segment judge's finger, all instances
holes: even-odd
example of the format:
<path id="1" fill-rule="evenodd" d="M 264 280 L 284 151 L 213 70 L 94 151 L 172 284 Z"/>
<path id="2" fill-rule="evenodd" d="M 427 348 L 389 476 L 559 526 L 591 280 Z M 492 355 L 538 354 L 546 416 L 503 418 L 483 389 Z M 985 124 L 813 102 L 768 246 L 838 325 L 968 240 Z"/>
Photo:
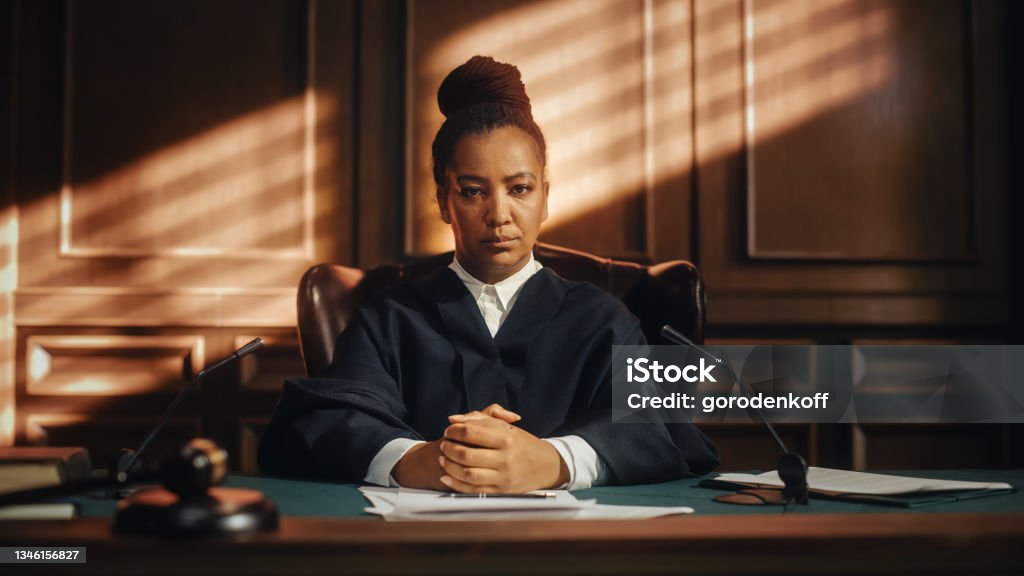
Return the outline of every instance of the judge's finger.
<path id="1" fill-rule="evenodd" d="M 440 450 L 443 456 L 464 466 L 474 467 L 489 468 L 497 470 L 501 470 L 505 468 L 505 461 L 495 450 L 488 448 L 481 448 L 470 446 L 456 442 L 444 440 L 440 444 Z"/>
<path id="2" fill-rule="evenodd" d="M 448 416 L 449 422 L 464 422 L 472 420 L 481 420 L 492 419 L 495 417 L 480 411 L 474 411 L 464 414 L 456 414 Z"/>
<path id="3" fill-rule="evenodd" d="M 515 423 L 523 418 L 516 413 L 511 411 L 496 403 L 493 403 L 480 411 L 475 411 L 465 414 L 457 414 L 449 416 L 449 422 L 462 422 L 472 420 L 484 419 L 488 417 L 496 418 L 508 423 Z"/>
<path id="4" fill-rule="evenodd" d="M 486 421 L 474 421 L 452 424 L 444 430 L 444 439 L 458 442 L 478 447 L 499 449 L 507 446 L 509 436 L 507 428 L 512 426 L 494 419 L 493 422 L 501 424 L 505 429 L 492 426 Z"/>
<path id="5" fill-rule="evenodd" d="M 490 494 L 499 493 L 500 489 L 496 486 L 480 486 L 467 483 L 447 475 L 440 477 L 440 481 L 454 491 L 461 493 L 477 493 Z"/>
<path id="6" fill-rule="evenodd" d="M 512 423 L 516 422 L 522 419 L 520 415 L 505 408 L 499 404 L 493 403 L 482 410 L 482 412 L 505 421 L 505 422 Z"/>
<path id="7" fill-rule="evenodd" d="M 467 467 L 448 459 L 443 456 L 439 456 L 439 463 L 448 476 L 469 484 L 477 486 L 487 486 L 497 484 L 501 478 L 500 474 L 495 470 L 486 468 L 472 467 Z"/>

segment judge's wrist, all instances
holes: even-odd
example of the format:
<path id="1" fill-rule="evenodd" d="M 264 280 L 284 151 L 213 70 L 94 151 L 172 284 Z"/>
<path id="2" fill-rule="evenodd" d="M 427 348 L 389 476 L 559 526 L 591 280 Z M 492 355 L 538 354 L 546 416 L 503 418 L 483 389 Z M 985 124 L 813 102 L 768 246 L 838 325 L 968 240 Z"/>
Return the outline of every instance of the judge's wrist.
<path id="1" fill-rule="evenodd" d="M 446 486 L 439 479 L 444 473 L 437 460 L 440 455 L 440 440 L 418 444 L 408 450 L 392 469 L 391 475 L 401 487 L 440 490 L 447 490 Z"/>
<path id="2" fill-rule="evenodd" d="M 548 485 L 541 487 L 544 489 L 560 489 L 568 486 L 571 480 L 571 474 L 567 464 L 562 457 L 558 450 L 548 442 L 542 442 L 546 447 L 550 454 L 553 454 L 553 460 L 556 464 L 550 468 L 555 471 L 554 478 Z"/>

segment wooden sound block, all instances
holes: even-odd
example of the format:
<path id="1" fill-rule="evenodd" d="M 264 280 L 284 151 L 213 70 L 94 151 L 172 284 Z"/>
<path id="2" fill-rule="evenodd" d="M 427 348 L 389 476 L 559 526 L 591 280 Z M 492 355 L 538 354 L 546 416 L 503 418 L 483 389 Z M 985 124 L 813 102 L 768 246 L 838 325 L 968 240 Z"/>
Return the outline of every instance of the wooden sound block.
<path id="1" fill-rule="evenodd" d="M 277 530 L 278 514 L 275 506 L 258 490 L 217 487 L 210 488 L 205 495 L 189 498 L 182 498 L 177 494 L 162 488 L 141 489 L 120 502 L 113 521 L 113 531 L 119 533 L 144 534 L 154 534 L 166 536 L 207 536 L 244 534 Z"/>

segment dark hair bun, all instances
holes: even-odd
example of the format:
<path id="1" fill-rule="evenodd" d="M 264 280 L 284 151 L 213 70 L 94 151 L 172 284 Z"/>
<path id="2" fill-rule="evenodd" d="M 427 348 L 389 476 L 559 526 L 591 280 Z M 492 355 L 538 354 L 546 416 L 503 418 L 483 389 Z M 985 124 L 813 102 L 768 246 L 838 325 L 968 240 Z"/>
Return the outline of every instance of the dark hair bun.
<path id="1" fill-rule="evenodd" d="M 441 112 L 448 118 L 457 112 L 475 105 L 491 103 L 525 111 L 527 115 L 531 113 L 531 106 L 518 68 L 510 64 L 498 62 L 492 58 L 478 55 L 451 71 L 443 81 L 438 91 L 438 102 Z"/>

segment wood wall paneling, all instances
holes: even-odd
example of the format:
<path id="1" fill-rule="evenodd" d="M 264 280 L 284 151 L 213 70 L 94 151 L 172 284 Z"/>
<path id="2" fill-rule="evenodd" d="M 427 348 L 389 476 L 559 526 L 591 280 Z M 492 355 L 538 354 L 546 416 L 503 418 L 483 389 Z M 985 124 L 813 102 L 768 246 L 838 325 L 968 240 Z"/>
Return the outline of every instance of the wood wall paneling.
<path id="1" fill-rule="evenodd" d="M 14 2 L 5 2 L 0 8 L 0 78 L 6 79 L 4 89 L 0 89 L 0 112 L 5 128 L 0 129 L 0 446 L 9 445 L 13 442 L 15 426 L 14 404 L 16 361 L 15 357 L 16 341 L 14 310 L 14 291 L 16 287 L 17 267 L 17 209 L 14 172 L 15 160 L 15 124 L 18 116 L 15 95 L 17 63 L 15 59 L 21 26 L 19 5 Z"/>
<path id="2" fill-rule="evenodd" d="M 92 414 L 30 414 L 26 414 L 27 443 L 31 445 L 66 446 L 87 446 L 93 467 L 102 469 L 109 466 L 122 448 L 137 449 L 153 425 L 153 419 L 129 416 L 98 419 Z M 178 416 L 169 420 L 165 429 L 146 450 L 143 456 L 145 460 L 157 461 L 167 452 L 201 434 L 201 427 L 197 419 Z"/>
<path id="3" fill-rule="evenodd" d="M 302 361 L 297 331 L 292 330 L 264 333 L 260 336 L 264 342 L 264 348 L 257 353 L 244 357 L 239 362 L 239 384 L 241 389 L 276 393 L 280 390 L 282 381 L 286 378 L 304 375 L 305 369 Z M 257 336 L 239 335 L 235 337 L 235 347 L 239 348 Z"/>
<path id="4" fill-rule="evenodd" d="M 257 456 L 259 441 L 270 418 L 245 418 L 240 421 L 239 428 L 239 445 L 237 457 L 233 457 L 231 461 L 232 469 L 236 469 L 244 473 L 257 473 L 259 470 Z"/>
<path id="5" fill-rule="evenodd" d="M 60 119 L 59 136 L 38 152 L 24 149 L 26 171 L 51 174 L 18 189 L 21 218 L 19 287 L 98 287 L 161 288 L 191 286 L 291 287 L 312 257 L 313 172 L 315 116 L 306 110 L 317 105 L 315 92 L 308 89 L 309 31 L 304 4 L 278 2 L 260 11 L 245 10 L 246 3 L 195 4 L 192 11 L 175 4 L 118 2 L 98 4 L 68 2 L 60 16 L 48 14 L 37 32 L 57 48 L 42 51 L 38 81 L 24 83 L 25 95 L 42 99 L 39 113 Z M 26 132 L 42 119 L 28 114 L 21 124 Z M 241 30 L 229 40 L 221 32 L 230 26 Z M 273 266 L 262 265 L 265 259 L 280 260 Z"/>
<path id="6" fill-rule="evenodd" d="M 194 288 L 216 290 L 221 301 L 203 310 L 209 323 L 252 323 L 253 317 L 231 318 L 240 311 L 225 302 L 250 294 L 289 299 L 302 272 L 316 260 L 352 261 L 353 239 L 339 217 L 351 218 L 352 78 L 354 73 L 353 2 L 269 2 L 256 11 L 246 2 L 135 3 L 131 2 L 41 4 L 27 7 L 23 70 L 19 102 L 34 102 L 20 109 L 18 200 L 21 208 L 19 287 L 28 291 L 70 287 L 130 289 L 159 301 L 154 291 Z M 58 303 L 62 295 L 49 291 L 46 298 Z"/>
<path id="7" fill-rule="evenodd" d="M 64 68 L 64 179 L 60 199 L 60 255 L 157 257 L 198 255 L 296 259 L 311 259 L 313 222 L 305 207 L 314 205 L 312 175 L 306 169 L 313 124 L 306 121 L 306 108 L 317 106 L 306 69 L 312 65 L 307 39 L 311 32 L 304 3 L 268 1 L 259 11 L 247 10 L 247 2 L 194 3 L 192 7 L 171 3 L 117 2 L 92 6 L 72 1 L 68 5 Z"/>
<path id="8" fill-rule="evenodd" d="M 882 425 L 853 425 L 853 456 L 852 469 L 859 470 L 962 468 L 994 468 L 1007 466 L 1011 455 L 1011 446 L 1008 441 L 1008 428 L 1002 425 L 984 424 L 940 425 L 924 424 Z"/>
<path id="9" fill-rule="evenodd" d="M 307 108 L 307 122 L 312 120 L 317 126 L 312 144 L 306 144 L 316 152 L 313 164 L 315 196 L 314 216 L 315 220 L 314 262 L 335 262 L 351 265 L 357 262 L 356 209 L 356 148 L 359 144 L 355 136 L 360 109 L 356 106 L 359 66 L 357 0 L 308 0 L 308 27 L 312 33 L 309 81 L 316 94 L 318 106 L 312 115 Z M 288 285 L 294 289 L 297 285 L 297 281 Z"/>
<path id="10" fill-rule="evenodd" d="M 355 1 L 248 2 L 86 2 L 53 0 L 18 4 L 17 35 L 7 36 L 18 73 L 12 91 L 3 94 L 18 122 L 3 130 L 13 143 L 11 185 L 18 207 L 17 224 L 3 229 L 17 235 L 17 257 L 4 281 L 18 279 L 12 325 L 18 325 L 17 386 L 0 387 L 0 422 L 24 443 L 31 431 L 26 416 L 92 415 L 99 424 L 129 414 L 152 425 L 182 380 L 182 363 L 197 371 L 207 358 L 219 358 L 231 351 L 237 334 L 288 333 L 295 329 L 295 288 L 300 274 L 316 261 L 355 262 L 353 165 L 357 22 Z M 198 424 L 191 433 L 210 435 L 236 453 L 237 372 L 214 372 L 179 412 Z M 286 370 L 288 353 L 299 367 L 297 347 L 286 343 L 287 352 L 269 346 L 270 363 Z M 197 339 L 184 359 L 185 339 Z M 265 414 L 273 404 L 272 398 L 259 404 Z"/>
<path id="11" fill-rule="evenodd" d="M 406 26 L 407 2 L 403 0 L 383 0 L 359 3 L 358 92 L 358 127 L 356 131 L 357 213 L 352 221 L 358 232 L 356 264 L 365 269 L 401 261 L 404 255 L 404 204 L 406 153 L 405 130 L 406 120 Z"/>
<path id="12" fill-rule="evenodd" d="M 721 464 L 717 470 L 727 471 L 776 470 L 781 453 L 769 434 L 761 425 L 705 424 L 700 427 L 715 444 L 719 450 Z M 809 465 L 818 465 L 816 425 L 810 424 L 778 424 L 775 428 L 788 449 L 804 456 Z"/>
<path id="13" fill-rule="evenodd" d="M 31 395 L 68 396 L 116 396 L 161 393 L 176 394 L 185 382 L 201 369 L 205 362 L 203 337 L 197 335 L 175 336 L 83 335 L 48 335 L 28 335 L 24 363 L 27 370 L 25 393 Z"/>
<path id="14" fill-rule="evenodd" d="M 1003 111 L 1000 74 L 995 71 L 1003 61 L 999 6 L 980 7 L 979 3 L 948 2 L 927 6 L 896 2 L 721 1 L 699 2 L 695 7 L 695 101 L 700 265 L 708 284 L 710 324 L 845 325 L 1004 324 L 1006 309 L 1002 177 L 999 123 L 993 119 Z"/>
<path id="15" fill-rule="evenodd" d="M 222 432 L 227 435 L 232 466 L 245 472 L 257 472 L 256 457 L 260 436 L 276 404 L 284 381 L 289 378 L 302 377 L 305 371 L 302 360 L 297 332 L 293 329 L 265 329 L 234 336 L 234 347 L 239 347 L 250 341 L 258 334 L 264 341 L 264 347 L 260 352 L 241 359 L 233 372 L 234 385 L 229 387 L 231 392 L 225 397 L 223 411 L 224 420 L 230 419 L 230 427 Z"/>
<path id="16" fill-rule="evenodd" d="M 85 446 L 92 451 L 94 440 L 107 448 L 123 430 L 142 430 L 139 434 L 131 431 L 120 443 L 133 448 L 142 441 L 147 424 L 153 426 L 172 398 L 207 360 L 207 346 L 211 340 L 209 333 L 144 329 L 80 328 L 52 327 L 19 327 L 17 342 L 18 367 L 13 405 L 15 409 L 14 434 L 17 443 L 52 443 L 58 436 L 61 442 Z M 198 432 L 206 429 L 204 409 L 211 403 L 205 382 L 183 402 L 174 416 Z M 98 427 L 95 434 L 83 432 L 90 420 Z M 78 432 L 42 433 L 54 427 Z"/>
<path id="17" fill-rule="evenodd" d="M 746 172 L 747 257 L 755 259 L 900 260 L 960 261 L 975 258 L 974 193 L 970 179 L 972 110 L 969 59 L 970 19 L 963 0 L 946 0 L 923 5 L 899 1 L 766 2 L 746 0 L 743 5 L 744 107 Z M 921 218 L 920 206 L 930 206 L 928 218 Z"/>

